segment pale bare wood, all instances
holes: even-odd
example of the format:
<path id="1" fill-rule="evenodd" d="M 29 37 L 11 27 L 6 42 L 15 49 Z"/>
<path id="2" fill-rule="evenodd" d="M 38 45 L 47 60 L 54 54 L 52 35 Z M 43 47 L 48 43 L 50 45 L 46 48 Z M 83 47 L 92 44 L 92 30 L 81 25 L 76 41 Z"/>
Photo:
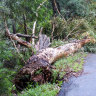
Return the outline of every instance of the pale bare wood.
<path id="1" fill-rule="evenodd" d="M 34 38 L 35 34 L 36 24 L 37 21 L 35 21 L 33 25 L 32 37 L 33 36 Z M 33 47 L 35 44 L 35 40 L 36 39 L 32 38 L 32 43 Z"/>
<path id="2" fill-rule="evenodd" d="M 40 58 L 42 58 L 48 61 L 50 64 L 54 62 L 60 58 L 64 57 L 62 56 L 67 56 L 75 52 L 80 49 L 83 45 L 91 41 L 91 39 L 84 39 L 82 40 L 77 40 L 77 42 L 71 43 L 69 43 L 65 45 L 55 48 L 48 48 L 41 50 L 37 53 L 37 56 Z"/>
<path id="3" fill-rule="evenodd" d="M 42 49 L 48 48 L 49 47 L 51 43 L 50 44 L 50 39 L 51 38 L 47 37 L 48 36 L 40 33 L 39 36 L 39 40 L 35 46 L 36 50 L 38 51 Z"/>

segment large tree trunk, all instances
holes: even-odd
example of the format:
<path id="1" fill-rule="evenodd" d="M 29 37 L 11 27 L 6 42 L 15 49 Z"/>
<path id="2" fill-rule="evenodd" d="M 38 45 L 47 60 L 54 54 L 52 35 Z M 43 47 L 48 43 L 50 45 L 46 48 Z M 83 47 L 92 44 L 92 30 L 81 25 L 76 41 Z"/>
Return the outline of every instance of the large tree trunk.
<path id="1" fill-rule="evenodd" d="M 79 49 L 85 44 L 91 41 L 91 39 L 84 39 L 82 40 L 78 40 L 75 42 L 67 44 L 66 45 L 55 48 L 48 48 L 40 50 L 37 54 L 31 57 L 30 58 L 27 62 L 27 64 L 19 71 L 14 80 L 14 83 L 17 89 L 20 90 L 21 90 L 26 87 L 27 83 L 30 82 L 36 82 L 43 83 L 47 81 L 50 81 L 52 73 L 51 70 L 51 64 L 53 63 L 60 58 L 62 58 L 64 56 L 68 56 L 68 55 L 73 53 L 77 51 Z M 40 74 L 36 75 L 36 71 L 38 70 L 41 70 L 42 72 Z"/>

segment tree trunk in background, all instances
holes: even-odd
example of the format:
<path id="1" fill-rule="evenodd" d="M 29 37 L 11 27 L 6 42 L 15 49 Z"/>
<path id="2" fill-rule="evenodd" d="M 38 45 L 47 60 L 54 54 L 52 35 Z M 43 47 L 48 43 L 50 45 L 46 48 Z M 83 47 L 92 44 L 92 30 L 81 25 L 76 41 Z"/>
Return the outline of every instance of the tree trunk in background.
<path id="1" fill-rule="evenodd" d="M 55 0 L 51 0 L 51 2 L 53 10 L 53 14 L 55 17 L 57 12 L 58 14 L 58 10 L 60 13 L 60 8 L 59 3 Z"/>
<path id="2" fill-rule="evenodd" d="M 12 20 L 12 24 L 13 34 L 16 34 L 16 25 L 14 20 Z"/>
<path id="3" fill-rule="evenodd" d="M 53 63 L 60 58 L 62 58 L 64 56 L 68 56 L 68 55 L 73 53 L 75 52 L 83 46 L 84 46 L 84 44 L 88 43 L 92 40 L 90 39 L 85 39 L 81 40 L 78 40 L 72 43 L 67 44 L 56 48 L 48 48 L 40 50 L 36 55 L 34 55 L 31 57 L 30 58 L 27 62 L 27 64 L 19 71 L 14 80 L 14 83 L 17 89 L 19 90 L 23 90 L 23 88 L 25 88 L 28 82 L 39 82 L 41 84 L 47 81 L 50 81 L 51 79 L 52 73 L 51 68 L 51 64 Z M 37 70 L 42 70 L 42 72 L 37 75 L 35 74 Z"/>
<path id="4" fill-rule="evenodd" d="M 23 14 L 24 26 L 24 32 L 27 36 L 28 35 L 26 22 L 26 18 L 25 14 Z M 26 37 L 26 41 L 30 42 L 29 41 L 29 38 Z"/>

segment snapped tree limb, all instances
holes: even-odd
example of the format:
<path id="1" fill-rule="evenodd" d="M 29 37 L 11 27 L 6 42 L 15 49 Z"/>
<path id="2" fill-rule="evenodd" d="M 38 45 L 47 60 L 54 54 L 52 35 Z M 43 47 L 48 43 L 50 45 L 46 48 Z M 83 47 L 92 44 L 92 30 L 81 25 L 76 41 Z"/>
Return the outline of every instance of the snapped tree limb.
<path id="1" fill-rule="evenodd" d="M 25 47 L 31 48 L 32 46 L 32 44 L 28 42 L 23 40 L 16 35 L 15 34 L 11 34 L 7 26 L 7 24 L 5 20 L 5 24 L 6 36 L 13 39 L 14 40 L 15 40 L 22 45 L 27 46 Z"/>

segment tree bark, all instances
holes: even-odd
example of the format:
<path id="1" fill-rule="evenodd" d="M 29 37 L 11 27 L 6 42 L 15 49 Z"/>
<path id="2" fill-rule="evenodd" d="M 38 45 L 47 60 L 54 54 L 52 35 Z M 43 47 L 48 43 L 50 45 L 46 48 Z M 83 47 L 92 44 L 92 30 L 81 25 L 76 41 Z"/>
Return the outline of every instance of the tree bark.
<path id="1" fill-rule="evenodd" d="M 72 43 L 67 44 L 56 48 L 48 48 L 40 50 L 37 54 L 31 57 L 30 58 L 27 62 L 27 64 L 19 71 L 14 80 L 14 83 L 17 89 L 19 90 L 23 90 L 23 88 L 25 88 L 27 84 L 27 82 L 39 82 L 40 84 L 51 80 L 52 73 L 51 68 L 51 64 L 53 63 L 60 58 L 62 58 L 64 56 L 68 56 L 68 55 L 73 53 L 75 52 L 87 43 L 91 41 L 91 39 L 84 39 L 82 40 L 78 40 Z M 40 74 L 36 75 L 35 74 L 37 70 L 39 70 L 42 69 L 42 72 Z"/>

